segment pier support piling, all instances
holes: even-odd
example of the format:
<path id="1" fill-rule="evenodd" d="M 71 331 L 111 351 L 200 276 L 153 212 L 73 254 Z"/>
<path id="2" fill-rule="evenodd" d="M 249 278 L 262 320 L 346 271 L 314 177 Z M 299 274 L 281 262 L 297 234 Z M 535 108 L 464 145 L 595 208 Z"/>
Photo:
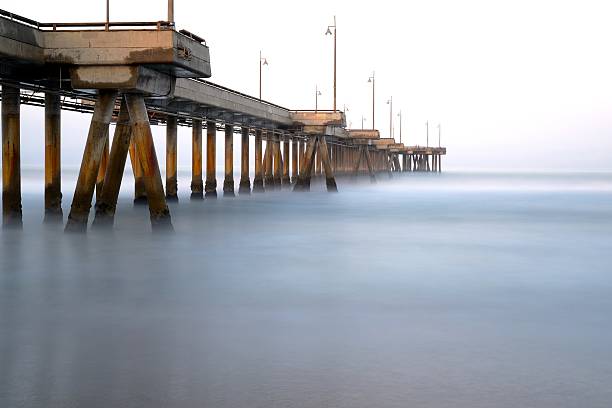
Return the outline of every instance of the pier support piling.
<path id="1" fill-rule="evenodd" d="M 253 193 L 259 193 L 264 192 L 264 175 L 262 151 L 262 129 L 256 129 L 255 134 L 255 175 L 253 185 Z"/>
<path id="2" fill-rule="evenodd" d="M 288 138 L 285 138 L 282 143 L 283 143 L 283 169 L 281 183 L 282 186 L 287 187 L 291 185 L 290 172 L 290 164 L 291 160 L 290 153 L 290 142 Z"/>
<path id="3" fill-rule="evenodd" d="M 166 126 L 166 197 L 168 201 L 178 201 L 177 161 L 177 135 L 178 131 L 177 124 L 177 118 L 174 116 L 167 116 Z"/>
<path id="4" fill-rule="evenodd" d="M 143 205 L 147 204 L 147 200 L 146 191 L 143 178 L 142 169 L 139 158 L 138 154 L 136 152 L 136 146 L 132 140 L 130 145 L 129 152 L 134 178 L 134 205 Z"/>
<path id="5" fill-rule="evenodd" d="M 61 183 L 61 100 L 59 94 L 45 93 L 45 195 L 44 199 L 45 203 L 45 211 L 44 222 L 60 222 L 64 219 L 61 204 L 62 200 Z"/>
<path id="6" fill-rule="evenodd" d="M 298 157 L 298 142 L 297 138 L 293 137 L 292 139 L 291 150 L 291 183 L 294 184 L 297 182 L 298 173 L 299 173 L 298 167 L 299 163 Z"/>
<path id="7" fill-rule="evenodd" d="M 105 175 L 108 164 L 110 148 L 109 143 L 109 127 L 106 132 L 105 138 L 105 142 L 103 150 L 97 177 L 96 183 L 96 187 L 95 191 L 96 201 L 98 200 L 102 191 L 104 180 Z"/>
<path id="8" fill-rule="evenodd" d="M 234 170 L 233 167 L 233 125 L 227 124 L 225 126 L 225 154 L 224 161 L 225 175 L 223 189 L 224 197 L 235 197 L 235 190 L 234 192 L 235 185 L 233 175 Z"/>
<path id="9" fill-rule="evenodd" d="M 21 180 L 20 157 L 20 89 L 6 85 L 2 85 L 2 102 L 1 106 L 2 128 L 2 190 L 3 224 L 3 228 L 22 228 Z"/>
<path id="10" fill-rule="evenodd" d="M 146 189 L 152 227 L 154 231 L 163 230 L 172 230 L 171 218 L 165 197 L 162 180 L 154 145 L 147 111 L 143 95 L 137 94 L 126 94 L 125 97 L 129 113 L 132 123 L 132 136 L 134 140 L 142 168 L 144 184 Z"/>
<path id="11" fill-rule="evenodd" d="M 87 227 L 88 218 L 101 159 L 106 141 L 106 137 L 114 106 L 117 95 L 117 91 L 104 90 L 99 92 L 92 117 L 87 140 L 82 160 L 79 174 L 67 223 L 65 229 L 68 232 L 85 232 Z"/>
<path id="12" fill-rule="evenodd" d="M 204 190 L 202 172 L 202 121 L 194 119 L 192 122 L 192 168 L 191 195 L 191 199 L 202 199 Z M 214 128 L 214 122 L 213 124 L 213 130 Z"/>
<path id="13" fill-rule="evenodd" d="M 337 186 L 329 155 L 329 150 L 327 145 L 325 136 L 319 136 L 319 152 L 321 153 L 321 157 L 322 167 L 324 168 L 326 179 L 326 186 L 328 192 L 338 192 Z"/>
<path id="14" fill-rule="evenodd" d="M 316 136 L 312 136 L 308 140 L 304 155 L 304 159 L 302 162 L 298 179 L 294 187 L 293 192 L 303 192 L 310 191 L 311 177 L 312 173 L 314 169 L 315 153 L 317 145 L 317 140 Z"/>
<path id="15" fill-rule="evenodd" d="M 250 179 L 249 172 L 249 128 L 243 127 L 241 130 L 241 176 L 239 186 L 239 195 L 249 195 L 251 191 Z"/>
<path id="16" fill-rule="evenodd" d="M 209 121 L 207 124 L 207 136 L 206 151 L 207 155 L 206 170 L 205 197 L 210 198 L 217 198 L 216 161 L 216 126 L 215 122 Z"/>

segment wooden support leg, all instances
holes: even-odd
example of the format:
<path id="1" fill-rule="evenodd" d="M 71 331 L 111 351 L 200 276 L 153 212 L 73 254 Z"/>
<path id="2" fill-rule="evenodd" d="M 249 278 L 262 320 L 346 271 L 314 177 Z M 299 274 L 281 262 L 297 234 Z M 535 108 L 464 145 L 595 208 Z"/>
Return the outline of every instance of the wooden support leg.
<path id="1" fill-rule="evenodd" d="M 120 111 L 115 131 L 107 168 L 102 189 L 95 206 L 96 212 L 93 226 L 112 226 L 123 175 L 131 142 L 132 126 L 126 103 L 124 98 L 122 98 Z"/>
<path id="2" fill-rule="evenodd" d="M 213 122 L 207 122 L 207 142 L 206 149 L 207 153 L 206 172 L 205 197 L 210 198 L 217 198 L 216 161 L 216 124 Z"/>
<path id="3" fill-rule="evenodd" d="M 290 164 L 291 160 L 290 155 L 290 143 L 287 137 L 283 142 L 283 153 L 282 157 L 283 169 L 281 184 L 283 186 L 291 186 L 290 171 Z"/>
<path id="4" fill-rule="evenodd" d="M 60 96 L 55 94 L 46 93 L 45 98 L 45 216 L 44 218 L 45 222 L 60 222 L 64 219 L 61 204 L 62 200 L 61 183 L 61 103 Z"/>
<path id="5" fill-rule="evenodd" d="M 202 168 L 202 124 L 201 120 L 192 119 L 192 179 L 190 187 L 191 187 L 191 199 L 202 199 L 204 189 L 203 185 Z M 210 122 L 207 124 L 207 128 L 211 127 Z M 215 128 L 213 123 L 211 128 Z"/>
<path id="6" fill-rule="evenodd" d="M 224 184 L 223 189 L 224 197 L 235 197 L 234 187 L 235 188 L 233 173 L 233 126 L 226 124 L 225 127 L 225 173 Z"/>
<path id="7" fill-rule="evenodd" d="M 143 177 L 148 199 L 151 223 L 154 231 L 161 230 L 172 230 L 170 213 L 166 202 L 160 170 L 158 164 L 147 111 L 143 95 L 136 94 L 127 94 L 125 97 L 133 128 L 132 133 L 143 172 Z"/>
<path id="8" fill-rule="evenodd" d="M 265 169 L 265 189 L 271 191 L 275 190 L 274 189 L 273 162 L 274 143 L 272 139 L 272 135 L 268 132 L 266 140 L 266 145 L 264 161 Z"/>
<path id="9" fill-rule="evenodd" d="M 309 139 L 303 161 L 300 169 L 300 173 L 296 184 L 293 191 L 296 192 L 304 192 L 310 190 L 311 176 L 314 169 L 315 153 L 318 142 L 316 136 L 313 136 Z"/>
<path id="10" fill-rule="evenodd" d="M 139 158 L 138 154 L 136 152 L 136 146 L 132 140 L 129 150 L 130 158 L 134 176 L 134 191 L 135 193 L 134 204 L 138 205 L 143 204 L 147 204 L 147 200 L 146 191 L 144 184 L 142 169 Z"/>
<path id="11" fill-rule="evenodd" d="M 299 158 L 298 151 L 298 140 L 294 137 L 292 138 L 291 153 L 292 160 L 291 171 L 292 176 L 291 179 L 291 183 L 294 184 L 298 181 L 297 180 L 299 172 L 298 167 L 299 163 L 298 156 Z"/>
<path id="12" fill-rule="evenodd" d="M 239 194 L 244 195 L 249 195 L 251 191 L 250 179 L 249 172 L 249 128 L 243 127 L 241 130 L 241 176 L 239 186 Z"/>
<path id="13" fill-rule="evenodd" d="M 104 90 L 99 92 L 91 122 L 88 136 L 83 156 L 80 170 L 68 220 L 65 229 L 68 232 L 85 232 L 87 228 L 87 223 L 96 181 L 101 159 L 106 141 L 106 136 L 113 111 L 117 92 Z"/>
<path id="14" fill-rule="evenodd" d="M 3 84 L 2 89 L 2 103 L 1 107 L 2 125 L 2 190 L 3 224 L 3 228 L 22 228 L 21 182 L 20 159 L 20 89 Z"/>
<path id="15" fill-rule="evenodd" d="M 322 167 L 324 168 L 326 179 L 327 192 L 337 192 L 338 190 L 330 160 L 329 156 L 329 152 L 325 136 L 319 136 L 319 150 L 321 154 Z"/>
<path id="16" fill-rule="evenodd" d="M 253 185 L 253 193 L 259 193 L 264 192 L 264 177 L 263 173 L 264 169 L 263 167 L 262 146 L 262 131 L 257 128 L 255 136 L 255 175 Z"/>
<path id="17" fill-rule="evenodd" d="M 178 199 L 177 164 L 177 120 L 175 116 L 168 116 L 167 120 L 166 137 L 166 197 L 168 201 L 177 201 Z"/>

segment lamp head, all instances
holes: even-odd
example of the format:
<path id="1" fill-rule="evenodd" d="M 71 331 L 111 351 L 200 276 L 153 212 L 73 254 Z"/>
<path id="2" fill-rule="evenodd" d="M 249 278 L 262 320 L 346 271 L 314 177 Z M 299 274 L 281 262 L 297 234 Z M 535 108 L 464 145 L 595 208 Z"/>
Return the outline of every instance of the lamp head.
<path id="1" fill-rule="evenodd" d="M 332 33 L 329 26 L 328 26 L 327 30 L 325 34 L 326 35 L 332 35 Z"/>

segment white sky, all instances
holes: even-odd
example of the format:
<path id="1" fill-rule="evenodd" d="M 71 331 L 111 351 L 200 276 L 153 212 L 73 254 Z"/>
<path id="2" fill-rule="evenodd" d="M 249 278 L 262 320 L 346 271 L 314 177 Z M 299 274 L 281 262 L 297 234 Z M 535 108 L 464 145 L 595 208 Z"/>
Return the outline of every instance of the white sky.
<path id="1" fill-rule="evenodd" d="M 207 1 L 175 0 L 177 26 L 205 37 L 210 48 L 214 82 L 254 95 L 258 93 L 258 61 L 260 48 L 271 63 L 264 72 L 264 98 L 292 109 L 313 109 L 316 83 L 323 94 L 319 100 L 319 108 L 332 108 L 332 38 L 323 34 L 336 14 L 338 21 L 338 106 L 348 105 L 348 118 L 354 127 L 361 127 L 361 115 L 366 117 L 366 127 L 371 126 L 371 88 L 366 79 L 376 70 L 376 125 L 386 137 L 389 131 L 389 108 L 385 101 L 393 94 L 394 110 L 403 110 L 403 142 L 425 145 L 425 121 L 430 121 L 430 143 L 437 144 L 437 123 L 443 123 L 442 143 L 450 149 L 444 167 L 515 169 L 612 169 L 612 54 L 610 50 L 612 2 L 592 0 L 572 1 L 517 0 L 511 1 L 474 0 L 366 1 L 311 0 L 307 2 L 259 0 Z M 40 21 L 102 21 L 105 17 L 105 0 L 9 0 L 0 0 L 0 7 Z M 23 164 L 43 163 L 43 110 L 25 107 L 22 134 Z M 111 20 L 166 20 L 166 0 L 111 0 Z M 63 160 L 66 165 L 79 164 L 87 129 L 87 115 L 64 114 Z M 179 166 L 190 165 L 189 130 L 180 130 Z M 163 128 L 155 131 L 159 158 L 163 161 Z M 399 125 L 395 116 L 396 135 L 399 139 Z"/>

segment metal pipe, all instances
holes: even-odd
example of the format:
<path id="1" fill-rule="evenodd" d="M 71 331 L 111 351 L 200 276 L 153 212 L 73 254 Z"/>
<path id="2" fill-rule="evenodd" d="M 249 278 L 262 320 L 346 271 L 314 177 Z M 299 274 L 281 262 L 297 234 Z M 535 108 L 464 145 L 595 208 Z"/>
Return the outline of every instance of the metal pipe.
<path id="1" fill-rule="evenodd" d="M 172 24 L 174 24 L 174 0 L 168 0 L 168 22 Z"/>

